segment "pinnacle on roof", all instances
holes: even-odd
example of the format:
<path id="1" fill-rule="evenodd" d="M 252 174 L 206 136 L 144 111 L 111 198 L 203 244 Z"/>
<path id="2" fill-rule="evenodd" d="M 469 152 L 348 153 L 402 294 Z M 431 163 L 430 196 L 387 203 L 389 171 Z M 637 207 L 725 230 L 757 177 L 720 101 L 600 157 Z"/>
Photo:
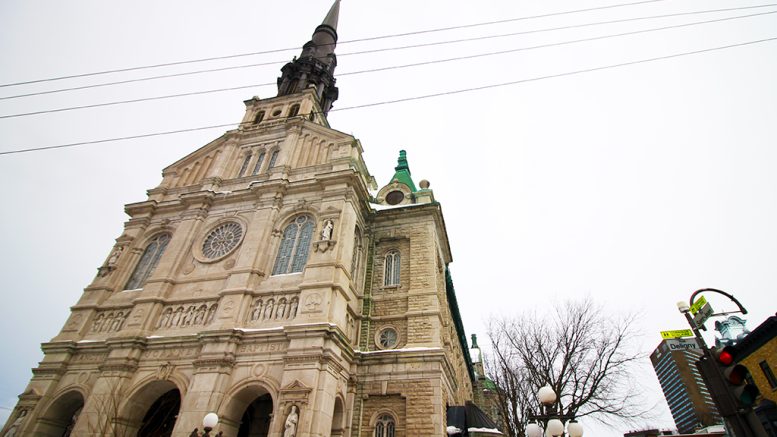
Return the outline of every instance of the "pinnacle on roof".
<path id="1" fill-rule="evenodd" d="M 336 31 L 339 17 L 340 0 L 336 0 L 334 4 L 331 7 L 327 15 L 321 25 L 330 27 Z"/>
<path id="2" fill-rule="evenodd" d="M 412 192 L 416 192 L 417 189 L 412 179 L 411 174 L 406 156 L 406 150 L 400 150 L 399 154 L 398 163 L 395 169 L 395 173 L 391 180 L 392 182 L 395 181 L 402 183 L 406 185 L 410 188 Z"/>

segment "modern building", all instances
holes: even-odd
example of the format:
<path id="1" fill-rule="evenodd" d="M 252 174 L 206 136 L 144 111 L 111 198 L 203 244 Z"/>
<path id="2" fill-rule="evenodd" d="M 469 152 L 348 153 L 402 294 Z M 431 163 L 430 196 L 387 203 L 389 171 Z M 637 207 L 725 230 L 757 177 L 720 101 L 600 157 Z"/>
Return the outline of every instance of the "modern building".
<path id="1" fill-rule="evenodd" d="M 472 404 L 475 373 L 455 297 L 449 266 L 452 257 L 442 211 L 427 181 L 414 182 L 405 152 L 400 152 L 394 175 L 380 190 L 364 163 L 360 140 L 330 127 L 326 115 L 339 95 L 335 82 L 338 0 L 298 57 L 283 66 L 276 97 L 247 99 L 241 124 L 164 169 L 160 185 L 148 191 L 148 199 L 124 206 L 129 218 L 92 283 L 84 291 L 58 335 L 43 345 L 44 356 L 3 430 L 3 435 L 46 436 L 189 436 L 209 412 L 217 413 L 220 419 L 214 431 L 229 436 L 305 437 L 310 436 L 392 437 L 445 435 L 450 411 L 478 413 Z M 483 433 L 500 434 L 488 420 L 473 426 Z"/>
<path id="2" fill-rule="evenodd" d="M 651 355 L 650 359 L 655 371 L 679 433 L 684 434 L 693 433 L 695 429 L 723 423 L 711 397 L 695 364 L 701 354 L 698 350 L 684 347 L 676 349 L 672 347 L 673 342 L 664 340 L 658 346 Z"/>

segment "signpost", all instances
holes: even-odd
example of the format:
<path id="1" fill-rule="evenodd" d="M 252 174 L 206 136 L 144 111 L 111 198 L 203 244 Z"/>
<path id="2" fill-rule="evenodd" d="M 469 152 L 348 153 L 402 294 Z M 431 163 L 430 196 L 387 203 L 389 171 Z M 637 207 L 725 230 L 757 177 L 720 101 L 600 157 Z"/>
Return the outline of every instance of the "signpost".
<path id="1" fill-rule="evenodd" d="M 696 315 L 699 311 L 707 302 L 706 298 L 704 296 L 700 296 L 700 298 L 694 302 L 693 306 L 690 307 L 690 311 L 692 315 Z"/>
<path id="2" fill-rule="evenodd" d="M 709 317 L 713 315 L 713 309 L 709 303 L 705 303 L 696 313 L 693 319 L 697 326 L 702 327 Z M 693 305 L 696 306 L 696 304 Z"/>
<path id="3" fill-rule="evenodd" d="M 686 340 L 678 338 L 676 339 L 669 339 L 665 341 L 671 352 L 672 351 L 685 350 L 702 351 L 699 345 L 695 339 Z"/>
<path id="4" fill-rule="evenodd" d="M 692 337 L 695 335 L 691 329 L 685 329 L 683 330 L 679 330 L 661 331 L 662 338 L 666 340 L 670 339 L 674 339 L 688 337 Z"/>

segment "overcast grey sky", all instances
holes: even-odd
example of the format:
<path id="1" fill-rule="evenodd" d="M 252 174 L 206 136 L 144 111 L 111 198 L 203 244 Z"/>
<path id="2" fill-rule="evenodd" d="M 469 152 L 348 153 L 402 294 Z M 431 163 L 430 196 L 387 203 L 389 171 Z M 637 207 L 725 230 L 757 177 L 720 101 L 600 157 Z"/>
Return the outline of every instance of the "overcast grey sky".
<path id="1" fill-rule="evenodd" d="M 748 309 L 751 329 L 776 311 L 777 266 L 777 147 L 777 40 L 542 80 L 525 80 L 777 37 L 777 13 L 562 45 L 550 44 L 722 18 L 777 11 L 777 6 L 590 26 L 421 48 L 347 56 L 348 52 L 553 28 L 619 19 L 768 4 L 755 1 L 663 0 L 636 5 L 338 46 L 339 108 L 516 81 L 514 85 L 381 106 L 331 112 L 331 127 L 357 136 L 365 147 L 365 158 L 380 186 L 389 181 L 399 148 L 406 149 L 414 180 L 428 179 L 444 211 L 454 258 L 451 267 L 466 330 L 483 335 L 488 315 L 546 308 L 561 301 L 588 295 L 614 313 L 640 312 L 638 346 L 647 354 L 660 342 L 659 331 L 686 327 L 674 304 L 698 288 L 715 287 L 734 293 Z M 0 2 L 0 84 L 127 67 L 294 47 L 291 51 L 152 70 L 0 88 L 0 97 L 196 69 L 280 61 L 273 65 L 0 101 L 0 151 L 240 122 L 244 98 L 275 96 L 275 87 L 266 86 L 173 99 L 9 118 L 4 115 L 160 95 L 274 82 L 283 63 L 295 56 L 327 11 L 331 0 L 202 2 L 10 1 Z M 0 182 L 7 191 L 0 211 L 2 295 L 0 326 L 7 358 L 0 365 L 0 418 L 4 421 L 40 357 L 39 344 L 53 337 L 123 229 L 123 204 L 145 200 L 145 191 L 161 182 L 161 169 L 220 135 L 227 127 L 189 133 L 47 151 L 0 156 Z M 340 41 L 616 4 L 618 1 L 398 0 L 388 2 L 343 0 L 339 29 Z M 472 59 L 356 75 L 348 72 L 535 46 L 545 47 Z M 663 399 L 647 358 L 643 382 L 652 399 Z M 661 402 L 656 426 L 673 426 L 666 405 Z M 598 437 L 622 435 L 623 428 L 590 427 Z M 721 299 L 710 298 L 716 309 L 730 308 Z"/>

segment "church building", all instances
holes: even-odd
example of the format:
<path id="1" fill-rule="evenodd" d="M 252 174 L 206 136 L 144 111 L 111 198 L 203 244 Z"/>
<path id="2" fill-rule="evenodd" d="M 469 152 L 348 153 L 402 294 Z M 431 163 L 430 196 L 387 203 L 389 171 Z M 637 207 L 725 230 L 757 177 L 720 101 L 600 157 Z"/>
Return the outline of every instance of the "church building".
<path id="1" fill-rule="evenodd" d="M 244 117 L 237 127 L 165 168 L 159 186 L 149 190 L 147 200 L 124 206 L 129 218 L 91 284 L 87 286 L 58 335 L 42 346 L 44 355 L 3 430 L 2 436 L 200 436 L 204 415 L 216 413 L 219 421 L 210 433 L 229 437 L 403 437 L 500 434 L 494 425 L 473 403 L 477 376 L 463 327 L 449 269 L 452 257 L 443 214 L 428 181 L 413 181 L 406 151 L 399 151 L 394 176 L 380 188 L 367 169 L 360 140 L 330 127 L 326 116 L 339 96 L 335 81 L 337 26 L 340 4 L 337 0 L 300 54 L 282 68 L 276 97 L 246 99 Z M 475 416 L 480 423 L 451 423 L 451 410 L 467 420 Z"/>

